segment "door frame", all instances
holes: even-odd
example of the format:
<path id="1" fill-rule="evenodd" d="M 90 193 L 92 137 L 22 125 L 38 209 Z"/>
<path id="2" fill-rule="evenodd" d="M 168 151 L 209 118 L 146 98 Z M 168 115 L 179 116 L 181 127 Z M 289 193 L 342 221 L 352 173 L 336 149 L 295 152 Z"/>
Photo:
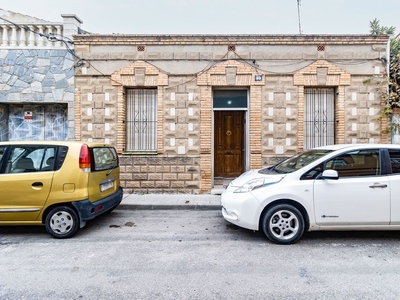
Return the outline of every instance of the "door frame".
<path id="1" fill-rule="evenodd" d="M 214 111 L 244 111 L 244 120 L 243 124 L 244 128 L 243 133 L 244 131 L 244 153 L 243 151 L 244 170 L 245 172 L 249 170 L 250 161 L 249 152 L 249 147 L 250 143 L 249 136 L 249 98 L 250 90 L 247 88 L 225 88 L 221 90 L 227 90 L 231 91 L 238 90 L 247 90 L 247 104 L 245 108 L 215 108 L 212 104 L 212 123 L 211 121 L 212 126 L 211 131 L 212 129 L 211 142 L 211 184 L 214 188 L 214 179 L 215 157 L 215 145 L 214 141 L 215 137 L 215 130 L 214 126 L 215 122 L 215 116 Z M 212 102 L 214 100 L 212 95 Z"/>

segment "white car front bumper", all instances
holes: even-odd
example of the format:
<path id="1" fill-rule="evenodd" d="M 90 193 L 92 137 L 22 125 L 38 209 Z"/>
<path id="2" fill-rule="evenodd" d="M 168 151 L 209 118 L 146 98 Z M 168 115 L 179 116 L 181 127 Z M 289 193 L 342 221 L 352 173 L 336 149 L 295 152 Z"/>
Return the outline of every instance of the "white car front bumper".
<path id="1" fill-rule="evenodd" d="M 243 193 L 233 193 L 238 187 L 233 187 L 229 185 L 224 191 L 221 195 L 222 214 L 225 219 L 229 222 L 241 227 L 252 230 L 259 230 L 259 220 L 260 204 L 258 200 L 253 196 L 251 192 Z"/>

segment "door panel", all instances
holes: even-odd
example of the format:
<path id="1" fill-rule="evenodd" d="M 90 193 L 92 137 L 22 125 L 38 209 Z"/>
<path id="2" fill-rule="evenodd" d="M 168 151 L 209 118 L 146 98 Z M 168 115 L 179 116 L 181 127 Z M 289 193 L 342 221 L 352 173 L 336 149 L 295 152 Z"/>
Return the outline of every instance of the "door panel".
<path id="1" fill-rule="evenodd" d="M 315 180 L 314 191 L 315 214 L 316 222 L 320 226 L 328 225 L 388 225 L 390 222 L 390 182 L 386 176 L 368 176 L 364 177 L 354 177 L 340 178 L 337 180 Z"/>
<path id="2" fill-rule="evenodd" d="M 0 221 L 32 221 L 36 220 L 48 197 L 50 190 L 54 173 L 53 171 L 49 172 L 26 173 L 14 174 L 0 174 L 0 189 L 2 194 L 0 202 Z"/>
<path id="3" fill-rule="evenodd" d="M 390 221 L 390 214 L 391 204 L 390 193 L 391 187 L 387 176 L 381 175 L 381 160 L 382 158 L 378 149 L 365 149 L 346 152 L 329 160 L 325 164 L 325 169 L 332 169 L 337 171 L 339 175 L 339 180 L 315 180 L 314 191 L 315 214 L 317 224 L 322 225 L 388 225 Z"/>
<path id="4" fill-rule="evenodd" d="M 214 116 L 214 151 L 215 155 L 214 160 L 214 177 L 224 177 L 226 178 L 239 176 L 244 170 L 244 111 L 215 111 Z"/>
<path id="5" fill-rule="evenodd" d="M 55 146 L 20 145 L 11 147 L 10 151 L 7 151 L 2 158 L 2 172 L 0 175 L 0 189 L 1 193 L 0 202 L 0 221 L 35 221 L 38 217 L 44 205 L 48 198 L 52 184 L 54 172 L 51 168 L 46 171 L 46 162 L 49 157 L 54 157 L 56 150 Z"/>

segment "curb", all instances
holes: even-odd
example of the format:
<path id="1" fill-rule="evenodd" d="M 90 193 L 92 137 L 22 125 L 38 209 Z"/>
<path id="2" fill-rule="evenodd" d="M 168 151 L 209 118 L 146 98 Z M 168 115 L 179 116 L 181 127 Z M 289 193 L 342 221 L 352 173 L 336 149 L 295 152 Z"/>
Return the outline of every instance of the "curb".
<path id="1" fill-rule="evenodd" d="M 118 210 L 199 210 L 203 211 L 220 210 L 222 206 L 216 205 L 167 205 L 161 204 L 163 205 L 145 204 L 121 204 L 115 209 Z"/>

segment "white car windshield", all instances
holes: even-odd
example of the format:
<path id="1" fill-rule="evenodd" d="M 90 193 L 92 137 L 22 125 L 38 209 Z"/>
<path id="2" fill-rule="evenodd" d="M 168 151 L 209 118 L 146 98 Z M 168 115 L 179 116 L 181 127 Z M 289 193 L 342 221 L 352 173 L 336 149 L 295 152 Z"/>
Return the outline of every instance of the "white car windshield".
<path id="1" fill-rule="evenodd" d="M 271 173 L 272 170 L 278 173 L 283 174 L 290 173 L 302 168 L 333 151 L 331 150 L 327 150 L 317 149 L 319 150 L 313 149 L 315 150 L 309 150 L 305 152 L 297 154 L 271 167 L 260 170 L 259 173 Z"/>

